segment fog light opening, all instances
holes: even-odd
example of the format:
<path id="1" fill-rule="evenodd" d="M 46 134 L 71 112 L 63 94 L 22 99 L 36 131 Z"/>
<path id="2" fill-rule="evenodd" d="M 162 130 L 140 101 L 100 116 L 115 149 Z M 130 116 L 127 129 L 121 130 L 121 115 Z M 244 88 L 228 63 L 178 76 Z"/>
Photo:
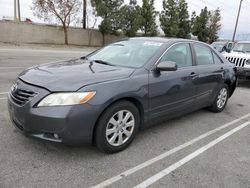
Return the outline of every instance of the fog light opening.
<path id="1" fill-rule="evenodd" d="M 44 135 L 43 133 L 44 137 L 51 139 L 58 140 L 60 140 L 60 136 L 58 134 L 54 133 L 44 133 Z"/>
<path id="2" fill-rule="evenodd" d="M 53 138 L 59 139 L 59 135 L 57 134 L 52 135 L 55 137 Z"/>

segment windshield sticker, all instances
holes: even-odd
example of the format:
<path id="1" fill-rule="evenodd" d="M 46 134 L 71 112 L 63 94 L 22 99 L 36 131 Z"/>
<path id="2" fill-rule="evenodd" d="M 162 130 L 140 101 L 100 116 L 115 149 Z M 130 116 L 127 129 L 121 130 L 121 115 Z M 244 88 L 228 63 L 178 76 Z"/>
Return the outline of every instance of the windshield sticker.
<path id="1" fill-rule="evenodd" d="M 151 46 L 158 46 L 158 47 L 162 45 L 164 43 L 156 42 L 144 42 L 144 45 Z"/>

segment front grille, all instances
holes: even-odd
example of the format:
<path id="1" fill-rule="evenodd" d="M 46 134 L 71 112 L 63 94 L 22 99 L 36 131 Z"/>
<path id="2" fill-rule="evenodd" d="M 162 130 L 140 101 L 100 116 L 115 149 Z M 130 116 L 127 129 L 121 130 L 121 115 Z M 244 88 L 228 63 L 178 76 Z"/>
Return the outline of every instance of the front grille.
<path id="1" fill-rule="evenodd" d="M 231 57 L 226 57 L 229 61 L 233 63 L 238 67 L 244 67 L 247 60 L 248 59 L 243 58 Z"/>
<path id="2" fill-rule="evenodd" d="M 20 89 L 16 89 L 16 90 L 11 91 L 11 99 L 17 104 L 22 106 L 23 105 L 27 102 L 33 97 L 37 94 L 34 92 Z"/>

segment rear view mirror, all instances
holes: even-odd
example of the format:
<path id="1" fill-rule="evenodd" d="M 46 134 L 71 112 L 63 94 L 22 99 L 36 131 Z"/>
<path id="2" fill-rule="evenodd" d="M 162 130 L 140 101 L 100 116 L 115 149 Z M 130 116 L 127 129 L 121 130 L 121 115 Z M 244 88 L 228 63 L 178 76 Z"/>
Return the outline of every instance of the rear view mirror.
<path id="1" fill-rule="evenodd" d="M 161 62 L 156 66 L 156 70 L 163 71 L 176 71 L 177 69 L 177 64 L 175 62 L 169 61 L 163 61 Z"/>

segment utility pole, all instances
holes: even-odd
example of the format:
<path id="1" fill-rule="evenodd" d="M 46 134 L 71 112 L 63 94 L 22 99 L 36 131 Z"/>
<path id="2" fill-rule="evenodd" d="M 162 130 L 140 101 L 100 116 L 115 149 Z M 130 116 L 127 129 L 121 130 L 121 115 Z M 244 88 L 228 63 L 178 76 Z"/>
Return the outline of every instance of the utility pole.
<path id="1" fill-rule="evenodd" d="M 18 14 L 18 20 L 20 23 L 21 19 L 20 6 L 20 2 L 21 1 L 17 0 Z"/>
<path id="2" fill-rule="evenodd" d="M 83 29 L 86 29 L 86 25 L 87 15 L 87 0 L 83 0 Z"/>
<path id="3" fill-rule="evenodd" d="M 17 20 L 16 9 L 17 11 L 16 6 L 16 0 L 14 0 L 14 20 L 15 22 Z"/>
<path id="4" fill-rule="evenodd" d="M 244 0 L 240 0 L 240 3 L 237 17 L 235 27 L 232 41 L 234 42 L 235 41 L 235 37 L 238 25 L 239 18 L 241 10 L 242 2 Z"/>

